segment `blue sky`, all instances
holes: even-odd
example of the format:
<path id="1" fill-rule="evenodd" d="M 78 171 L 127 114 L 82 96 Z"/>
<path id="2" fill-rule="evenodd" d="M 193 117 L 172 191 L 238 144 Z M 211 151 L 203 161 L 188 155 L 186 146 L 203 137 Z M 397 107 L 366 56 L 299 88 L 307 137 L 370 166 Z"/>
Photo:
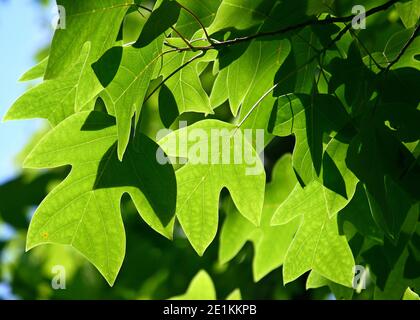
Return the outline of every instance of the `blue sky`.
<path id="1" fill-rule="evenodd" d="M 18 80 L 23 73 L 36 63 L 34 56 L 43 47 L 50 42 L 52 34 L 50 22 L 54 14 L 51 8 L 42 8 L 33 0 L 0 0 L 0 119 L 2 119 L 6 111 L 12 104 L 28 87 L 28 83 L 19 83 Z M 44 123 L 39 120 L 28 120 L 25 121 L 0 122 L 0 184 L 14 177 L 19 171 L 19 165 L 15 163 L 15 157 L 25 145 L 35 131 L 39 129 Z M 0 299 L 13 299 L 18 298 L 12 294 L 10 286 L 5 282 L 0 282 Z M 0 223 L 0 238 L 6 239 L 13 236 L 13 230 L 6 225 Z"/>
<path id="2" fill-rule="evenodd" d="M 37 51 L 50 42 L 52 32 L 50 24 L 50 20 L 53 15 L 52 10 L 40 7 L 34 0 L 11 0 L 7 1 L 0 1 L 0 41 L 1 45 L 0 54 L 0 119 L 12 104 L 25 90 L 28 86 L 28 83 L 19 83 L 18 79 L 24 72 L 36 63 L 34 56 Z M 44 124 L 39 120 L 28 120 L 26 121 L 20 121 L 0 122 L 0 183 L 10 179 L 19 171 L 19 166 L 15 163 L 14 158 L 19 152 L 34 132 Z"/>

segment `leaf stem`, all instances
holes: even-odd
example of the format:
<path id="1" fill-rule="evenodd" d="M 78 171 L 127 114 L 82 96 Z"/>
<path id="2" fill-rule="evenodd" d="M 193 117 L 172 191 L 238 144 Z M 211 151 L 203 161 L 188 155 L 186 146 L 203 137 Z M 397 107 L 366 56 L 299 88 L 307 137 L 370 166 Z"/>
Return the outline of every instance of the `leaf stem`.
<path id="1" fill-rule="evenodd" d="M 148 101 L 159 89 L 164 84 L 177 73 L 194 61 L 199 58 L 203 56 L 204 56 L 205 52 L 203 51 L 202 50 L 199 54 L 190 59 L 182 65 L 169 74 L 166 78 L 162 80 L 157 87 L 153 89 L 151 93 L 144 99 L 144 103 Z M 166 53 L 174 52 L 177 50 L 172 50 L 170 51 L 163 52 Z"/>
<path id="2" fill-rule="evenodd" d="M 189 48 L 190 50 L 195 51 L 196 51 L 196 48 L 191 44 L 189 40 L 184 37 L 174 26 L 169 27 L 180 37 Z M 153 12 L 154 11 L 146 7 L 139 4 L 137 4 L 137 7 L 147 11 L 150 13 L 151 13 Z M 142 13 L 138 10 L 138 11 L 140 14 Z"/>
<path id="3" fill-rule="evenodd" d="M 250 110 L 244 117 L 239 124 L 238 127 L 242 126 L 243 123 L 249 118 L 252 113 L 260 104 L 265 97 L 266 97 L 279 85 L 298 72 L 310 63 L 322 55 L 338 41 L 342 38 L 347 31 L 351 28 L 351 24 L 348 24 L 342 29 L 330 43 L 329 45 L 324 48 L 305 62 L 305 63 L 297 68 L 293 71 L 288 74 L 280 81 L 275 84 L 265 93 L 260 97 L 258 101 L 254 104 Z"/>
<path id="4" fill-rule="evenodd" d="M 211 45 L 215 44 L 215 43 L 211 37 L 209 35 L 206 28 L 199 18 L 194 12 L 177 1 L 176 0 L 177 5 L 190 14 L 197 22 L 200 26 L 204 32 L 205 36 L 207 40 Z"/>

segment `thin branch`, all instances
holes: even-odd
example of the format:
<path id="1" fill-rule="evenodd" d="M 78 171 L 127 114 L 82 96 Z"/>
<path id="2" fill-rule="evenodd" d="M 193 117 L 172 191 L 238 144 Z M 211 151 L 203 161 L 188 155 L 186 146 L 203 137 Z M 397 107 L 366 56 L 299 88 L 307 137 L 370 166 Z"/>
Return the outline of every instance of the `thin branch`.
<path id="1" fill-rule="evenodd" d="M 244 117 L 241 121 L 238 126 L 239 127 L 249 118 L 252 113 L 260 104 L 275 88 L 295 74 L 304 68 L 309 64 L 322 55 L 329 49 L 345 35 L 352 26 L 349 24 L 342 29 L 330 43 L 330 44 L 313 56 L 303 64 L 285 76 L 282 80 L 278 82 L 272 87 L 254 104 L 250 110 Z"/>
<path id="2" fill-rule="evenodd" d="M 420 23 L 416 28 L 412 34 L 409 39 L 400 51 L 395 59 L 389 63 L 384 72 L 388 72 L 393 65 L 397 63 L 404 54 L 405 52 L 415 39 L 419 33 L 420 29 Z"/>
<path id="3" fill-rule="evenodd" d="M 171 28 L 187 45 L 192 51 L 196 51 L 197 49 L 192 45 L 190 41 L 185 38 L 186 37 L 182 35 L 175 27 L 171 26 Z"/>
<path id="4" fill-rule="evenodd" d="M 159 83 L 157 87 L 153 89 L 153 91 L 144 99 L 144 103 L 148 101 L 159 89 L 164 84 L 177 73 L 194 61 L 199 58 L 203 56 L 204 56 L 205 52 L 203 51 L 197 55 L 192 58 L 179 67 L 175 69 L 175 70 Z M 178 51 L 176 50 L 171 50 L 164 53 L 174 52 Z"/>
<path id="5" fill-rule="evenodd" d="M 177 1 L 176 0 L 177 5 L 187 12 L 195 19 L 202 29 L 203 30 L 207 40 L 212 46 L 214 43 L 213 39 L 210 37 L 205 26 L 204 25 L 201 21 L 199 17 L 191 10 L 183 5 Z"/>
<path id="6" fill-rule="evenodd" d="M 345 17 L 334 17 L 328 18 L 321 20 L 310 20 L 294 25 L 290 26 L 280 29 L 272 31 L 257 33 L 253 35 L 249 36 L 242 37 L 224 41 L 214 44 L 214 46 L 228 46 L 234 44 L 252 40 L 257 38 L 264 37 L 273 36 L 286 33 L 292 31 L 303 28 L 308 26 L 317 25 L 327 25 L 337 23 L 342 23 L 351 22 L 357 15 L 350 15 Z M 367 11 L 365 17 L 366 18 L 381 11 L 386 10 L 394 4 L 400 0 L 391 0 L 381 5 L 373 8 Z"/>
<path id="7" fill-rule="evenodd" d="M 244 42 L 250 41 L 258 38 L 278 35 L 290 32 L 296 30 L 301 29 L 308 26 L 319 25 L 327 25 L 337 23 L 343 23 L 350 22 L 357 16 L 353 15 L 343 17 L 336 17 L 328 18 L 321 20 L 309 20 L 305 22 L 290 26 L 277 30 L 266 32 L 257 33 L 253 35 L 222 41 L 214 42 L 208 46 L 201 46 L 195 47 L 196 50 L 200 50 L 205 51 L 211 50 L 238 44 Z M 373 8 L 367 11 L 365 17 L 366 18 L 381 11 L 386 10 L 394 4 L 400 0 L 390 0 L 384 4 Z M 345 33 L 351 28 L 351 24 L 347 24 L 345 29 L 341 31 Z M 186 51 L 190 51 L 190 48 L 186 47 L 187 48 L 179 48 L 178 51 L 181 52 Z"/>
<path id="8" fill-rule="evenodd" d="M 369 58 L 373 61 L 376 67 L 380 70 L 386 69 L 380 65 L 372 55 L 365 45 L 363 43 L 358 36 L 354 31 L 350 29 L 350 33 L 355 37 L 357 41 L 364 51 L 368 54 Z"/>
<path id="9" fill-rule="evenodd" d="M 190 13 L 199 22 L 203 29 L 210 44 L 207 46 L 193 46 L 184 36 L 184 41 L 187 45 L 187 47 L 183 47 L 176 49 L 180 52 L 189 51 L 206 51 L 223 47 L 225 47 L 253 40 L 257 38 L 273 36 L 283 34 L 309 26 L 316 25 L 327 25 L 337 23 L 345 23 L 350 22 L 357 16 L 351 15 L 343 17 L 333 17 L 320 20 L 316 19 L 311 20 L 277 30 L 257 33 L 253 35 L 222 41 L 218 41 L 210 38 L 204 26 L 198 17 L 190 10 L 177 2 L 182 8 Z M 366 12 L 365 17 L 366 18 L 381 11 L 387 10 L 387 9 L 400 0 L 391 0 L 381 5 L 373 8 Z M 347 24 L 345 29 L 341 31 L 345 33 L 351 28 L 351 24 Z M 151 11 L 151 10 L 138 4 L 138 6 L 146 10 Z"/>
<path id="10" fill-rule="evenodd" d="M 174 26 L 169 27 L 178 35 L 189 48 L 190 50 L 195 51 L 196 49 L 189 41 L 189 40 L 184 37 Z M 140 10 L 139 12 L 139 8 L 140 8 L 149 12 L 149 13 L 153 13 L 153 10 L 150 9 L 146 7 L 139 4 L 137 4 L 137 11 L 141 14 Z"/>
<path id="11" fill-rule="evenodd" d="M 176 50 L 177 52 L 179 48 L 178 47 L 167 42 L 164 42 L 164 45 L 168 47 Z"/>
<path id="12" fill-rule="evenodd" d="M 278 30 L 266 32 L 257 33 L 253 35 L 224 41 L 215 41 L 210 38 L 204 26 L 196 15 L 190 10 L 177 2 L 178 5 L 192 15 L 197 21 L 203 29 L 210 45 L 193 47 L 189 41 L 184 38 L 188 46 L 183 48 L 179 48 L 169 45 L 173 49 L 164 53 L 191 51 L 201 51 L 200 53 L 176 69 L 168 76 L 145 98 L 144 103 L 151 98 L 159 89 L 163 84 L 184 68 L 195 60 L 203 56 L 206 51 L 236 44 L 252 40 L 256 38 L 274 36 L 296 30 L 313 25 L 327 25 L 337 23 L 342 23 L 350 22 L 356 17 L 353 15 L 342 17 L 334 17 L 321 20 L 311 20 L 298 24 L 286 27 Z M 240 122 L 239 127 L 245 122 L 266 96 L 267 96 L 281 83 L 296 73 L 323 54 L 344 36 L 350 29 L 353 26 L 349 23 L 331 40 L 329 45 L 325 47 L 315 55 L 309 59 L 306 63 L 296 69 L 272 87 L 254 104 L 250 110 Z M 365 18 L 382 11 L 386 10 L 399 0 L 391 0 L 381 5 L 373 8 L 366 12 Z M 418 27 L 395 60 L 389 65 L 387 69 L 397 62 L 414 39 L 419 28 Z M 147 10 L 151 10 L 144 7 L 142 7 Z"/>

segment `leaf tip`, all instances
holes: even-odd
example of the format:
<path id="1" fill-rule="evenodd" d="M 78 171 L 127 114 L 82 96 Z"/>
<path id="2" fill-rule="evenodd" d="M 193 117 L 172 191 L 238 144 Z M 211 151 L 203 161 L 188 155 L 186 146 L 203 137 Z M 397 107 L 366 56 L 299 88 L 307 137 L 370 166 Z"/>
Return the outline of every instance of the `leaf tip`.
<path id="1" fill-rule="evenodd" d="M 253 282 L 256 283 L 260 281 L 260 280 L 265 276 L 253 268 Z"/>
<path id="2" fill-rule="evenodd" d="M 32 151 L 24 160 L 22 164 L 22 168 L 27 169 L 33 169 L 37 168 L 35 164 L 34 164 L 32 159 L 34 158 L 30 155 L 32 155 Z"/>
<path id="3" fill-rule="evenodd" d="M 270 226 L 277 226 L 281 224 L 279 220 L 278 209 L 277 209 L 273 215 L 270 221 Z"/>
<path id="4" fill-rule="evenodd" d="M 27 239 L 25 247 L 25 253 L 30 251 L 32 249 L 38 245 L 33 243 L 28 239 Z"/>
<path id="5" fill-rule="evenodd" d="M 119 141 L 118 140 L 117 153 L 118 159 L 121 163 L 123 160 L 124 155 L 126 148 L 126 146 L 123 146 L 121 142 Z"/>
<path id="6" fill-rule="evenodd" d="M 116 279 L 116 276 L 105 276 L 104 274 L 105 279 L 110 287 L 113 287 L 115 283 Z"/>
<path id="7" fill-rule="evenodd" d="M 3 117 L 2 116 L 1 123 L 4 123 L 8 121 L 13 120 L 13 118 L 10 114 L 10 108 Z"/>
<path id="8" fill-rule="evenodd" d="M 193 247 L 197 254 L 201 257 L 203 256 L 207 248 L 208 247 L 201 246 L 197 247 L 199 246 L 194 246 L 193 244 Z"/>

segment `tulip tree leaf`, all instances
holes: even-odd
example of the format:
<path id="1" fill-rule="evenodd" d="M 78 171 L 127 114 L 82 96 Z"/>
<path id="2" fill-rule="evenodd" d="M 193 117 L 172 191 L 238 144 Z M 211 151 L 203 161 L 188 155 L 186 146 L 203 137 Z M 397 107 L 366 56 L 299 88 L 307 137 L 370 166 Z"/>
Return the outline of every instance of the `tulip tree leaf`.
<path id="1" fill-rule="evenodd" d="M 287 40 L 275 40 L 270 42 L 260 41 L 253 41 L 242 55 L 236 60 L 220 71 L 216 79 L 211 95 L 211 101 L 213 109 L 229 99 L 231 111 L 234 116 L 238 115 L 237 121 L 242 122 L 241 127 L 252 129 L 261 129 L 265 130 L 265 145 L 272 139 L 272 135 L 267 132 L 267 125 L 275 99 L 272 92 L 274 88 L 276 73 L 290 52 L 290 42 Z M 254 112 L 252 111 L 257 106 Z"/>
<path id="2" fill-rule="evenodd" d="M 123 261 L 125 253 L 125 234 L 119 207 L 122 195 L 128 192 L 142 217 L 154 230 L 171 239 L 175 204 L 175 175 L 171 166 L 158 164 L 155 157 L 157 145 L 144 135 L 137 135 L 136 139 L 127 152 L 122 162 L 117 159 L 116 153 L 117 131 L 113 117 L 97 112 L 81 112 L 70 117 L 48 133 L 28 156 L 25 161 L 25 166 L 29 168 L 50 168 L 69 164 L 73 167 L 67 178 L 48 195 L 36 211 L 29 228 L 27 242 L 27 249 L 46 243 L 66 244 L 75 248 L 94 264 L 110 284 L 113 284 Z M 156 198 L 161 187 L 167 194 L 166 199 Z M 73 133 L 70 137 L 67 133 L 70 128 Z"/>
<path id="3" fill-rule="evenodd" d="M 163 42 L 163 38 L 160 37 L 145 47 L 140 48 L 128 47 L 123 48 L 121 60 L 118 70 L 111 82 L 106 87 L 101 95 L 107 106 L 116 117 L 118 132 L 118 155 L 121 160 L 130 139 L 132 118 L 135 113 L 139 115 L 156 65 L 161 55 Z"/>
<path id="4" fill-rule="evenodd" d="M 200 0 L 177 0 L 177 2 L 190 10 L 201 22 L 205 27 L 209 26 L 213 20 L 219 7 L 221 0 L 202 1 Z M 178 32 L 179 32 L 189 39 L 191 38 L 199 27 L 198 23 L 194 17 L 189 13 L 182 9 L 179 18 L 176 24 L 176 28 Z"/>
<path id="5" fill-rule="evenodd" d="M 398 56 L 403 48 L 406 44 L 409 39 L 413 34 L 415 28 L 410 28 L 410 29 L 398 32 L 393 35 L 389 40 L 386 45 L 382 54 L 385 61 L 382 67 L 386 67 L 390 62 L 395 60 Z M 417 36 L 413 41 L 410 46 L 406 49 L 403 55 L 392 67 L 392 69 L 407 67 L 412 67 L 420 70 L 420 64 L 419 60 L 416 56 L 420 54 L 420 37 Z M 420 12 L 417 18 L 420 19 Z M 419 9 L 420 7 L 420 1 L 416 1 L 419 3 Z"/>
<path id="6" fill-rule="evenodd" d="M 314 270 L 321 275 L 330 280 L 342 285 L 350 287 L 352 286 L 354 259 L 351 251 L 345 236 L 339 234 L 337 222 L 337 215 L 329 216 L 329 209 L 327 205 L 326 196 L 332 192 L 316 181 L 303 188 L 297 185 L 286 200 L 280 205 L 273 216 L 272 221 L 272 225 L 279 225 L 284 224 L 296 218 L 301 218 L 301 223 L 297 232 L 287 252 L 283 269 L 283 275 L 285 283 L 291 282 L 309 270 Z"/>
<path id="7" fill-rule="evenodd" d="M 80 80 L 87 72 L 87 67 L 86 62 L 89 58 L 90 54 L 90 43 L 85 43 L 79 59 L 69 71 L 69 72 L 55 79 L 45 81 L 34 87 L 26 92 L 14 103 L 5 116 L 4 120 L 11 120 L 37 118 L 47 118 L 51 125 L 55 126 L 78 110 L 88 110 L 93 109 L 94 99 L 101 89 L 100 83 L 95 78 L 90 85 L 89 93 L 81 101 L 78 95 L 80 87 L 84 85 Z"/>
<path id="8" fill-rule="evenodd" d="M 413 34 L 415 28 L 409 28 L 411 29 L 402 30 L 392 35 L 387 42 L 382 52 L 375 52 L 371 55 L 382 68 L 386 68 L 390 63 L 396 59 L 407 42 Z M 420 37 L 417 36 L 413 41 L 410 46 L 408 46 L 401 57 L 391 67 L 392 70 L 406 67 L 411 67 L 420 70 L 420 62 L 417 56 L 420 54 Z M 376 72 L 380 71 L 369 56 L 365 56 L 363 59 L 366 65 Z"/>
<path id="9" fill-rule="evenodd" d="M 209 28 L 209 33 L 215 33 L 224 30 L 228 30 L 234 32 L 244 32 L 245 30 L 251 32 L 257 30 L 270 31 L 282 29 L 290 25 L 295 25 L 308 20 L 314 15 L 326 12 L 331 13 L 332 4 L 333 0 L 320 1 L 316 0 L 297 0 L 292 2 L 284 1 L 258 0 L 223 0 L 218 10 L 214 21 Z"/>
<path id="10" fill-rule="evenodd" d="M 349 121 L 348 115 L 339 100 L 329 95 L 320 94 L 312 95 L 296 94 L 298 95 L 286 95 L 278 98 L 276 107 L 273 112 L 273 127 L 272 131 L 274 135 L 283 136 L 287 136 L 293 133 L 296 138 L 296 143 L 293 154 L 293 166 L 304 183 L 309 183 L 319 175 L 321 170 L 323 153 L 323 139 L 334 133 L 338 133 Z"/>
<path id="11" fill-rule="evenodd" d="M 169 300 L 216 300 L 216 290 L 213 282 L 211 278 L 205 270 L 200 270 L 194 277 L 189 285 L 187 290 L 184 294 L 170 298 Z M 241 294 L 238 288 L 231 293 L 227 296 L 226 300 L 241 300 Z"/>
<path id="12" fill-rule="evenodd" d="M 395 6 L 400 17 L 403 23 L 406 28 L 410 28 L 414 26 L 418 23 L 420 15 L 420 1 L 418 0 L 413 0 L 403 3 L 396 3 Z"/>
<path id="13" fill-rule="evenodd" d="M 288 40 L 280 40 L 271 42 L 257 41 L 252 42 L 243 55 L 229 65 L 227 73 L 226 86 L 232 113 L 236 116 L 240 107 L 243 106 L 241 117 L 243 118 L 263 94 L 273 86 L 275 74 L 290 52 L 290 44 Z"/>
<path id="14" fill-rule="evenodd" d="M 404 300 L 420 300 L 420 298 L 418 294 L 413 291 L 408 287 L 404 294 L 403 299 Z"/>
<path id="15" fill-rule="evenodd" d="M 215 58 L 216 50 L 211 50 L 202 55 L 203 53 L 186 51 L 181 53 L 175 52 L 164 55 L 161 73 L 164 78 L 168 78 L 165 84 L 173 94 L 180 114 L 186 112 L 199 112 L 209 114 L 213 113 L 209 97 L 202 86 L 199 75 L 198 69 L 198 63 L 211 61 Z M 182 47 L 186 46 L 181 39 L 175 38 L 171 40 L 171 44 Z M 202 45 L 205 41 L 198 41 L 193 44 L 196 46 Z M 172 76 L 171 76 L 178 68 L 183 68 Z M 198 38 L 198 34 L 193 38 Z"/>
<path id="16" fill-rule="evenodd" d="M 147 20 L 142 29 L 138 39 L 133 46 L 138 48 L 147 46 L 153 41 L 159 37 L 173 25 L 175 24 L 178 19 L 180 12 L 180 6 L 177 5 L 176 1 L 158 1 L 152 13 Z"/>
<path id="17" fill-rule="evenodd" d="M 235 256 L 247 241 L 252 241 L 255 249 L 253 264 L 254 281 L 258 281 L 270 272 L 282 265 L 287 250 L 298 227 L 298 221 L 294 220 L 282 226 L 270 226 L 272 216 L 277 208 L 286 198 L 293 189 L 297 181 L 292 168 L 291 155 L 284 155 L 277 163 L 273 171 L 273 178 L 266 188 L 265 198 L 260 227 L 256 227 L 245 218 L 239 214 L 231 201 L 226 204 L 227 217 L 223 225 L 220 238 L 219 259 L 222 263 L 226 263 Z"/>
<path id="18" fill-rule="evenodd" d="M 307 27 L 291 37 L 291 52 L 290 54 L 280 69 L 276 80 L 279 82 L 279 87 L 276 91 L 280 94 L 295 93 L 311 94 L 314 83 L 317 66 L 317 60 L 312 58 L 316 56 L 316 49 L 320 47 L 319 39 L 311 27 Z"/>
<path id="19" fill-rule="evenodd" d="M 238 287 L 246 289 L 246 298 L 319 298 L 329 289 L 329 297 L 339 299 L 414 299 L 420 291 L 420 235 L 419 231 L 420 169 L 420 65 L 419 0 L 365 0 L 367 29 L 363 30 L 363 8 L 347 0 L 156 0 L 56 0 L 60 20 L 51 42 L 36 57 L 47 57 L 25 73 L 20 80 L 27 81 L 28 89 L 9 109 L 4 120 L 45 118 L 52 126 L 40 131 L 16 159 L 25 159 L 27 169 L 0 186 L 0 257 L 4 257 L 0 272 L 19 299 L 74 298 L 74 289 L 83 298 L 150 298 L 174 296 L 183 299 L 216 299 L 216 287 L 226 299 L 241 299 Z M 101 290 L 101 281 L 86 281 L 84 257 L 94 265 L 112 286 L 124 261 L 127 228 L 127 258 L 117 290 Z M 55 265 L 66 267 L 70 290 L 45 290 L 45 280 Z M 284 284 L 307 274 L 306 289 L 314 289 L 302 295 L 303 281 L 281 288 L 272 271 L 282 266 Z M 193 280 L 189 288 L 176 273 L 195 274 L 199 267 L 215 276 L 214 281 L 202 270 Z M 68 246 L 41 246 L 27 254 L 17 250 L 27 238 L 27 250 L 43 244 L 59 244 Z M 369 276 L 366 291 L 356 275 L 364 269 Z M 0 138 L 9 145 L 16 141 L 6 127 Z M 162 236 L 176 241 L 160 243 Z M 8 91 L 11 78 L 2 89 Z M 145 222 L 139 224 L 137 211 Z"/>
<path id="20" fill-rule="evenodd" d="M 273 4 L 263 0 L 228 0 L 230 1 L 223 0 L 209 29 L 209 33 L 215 33 L 221 30 L 232 28 L 239 30 L 245 30 L 262 24 Z"/>
<path id="21" fill-rule="evenodd" d="M 352 298 L 353 294 L 353 289 L 351 288 L 346 287 L 333 282 L 323 277 L 319 274 L 313 271 L 311 271 L 307 279 L 306 286 L 307 289 L 312 289 L 327 286 L 330 288 L 334 295 L 337 300 L 347 299 L 345 300 L 347 300 Z"/>
<path id="22" fill-rule="evenodd" d="M 89 41 L 91 44 L 91 54 L 86 62 L 89 65 L 101 57 L 103 53 L 113 45 L 117 38 L 120 26 L 127 11 L 134 2 L 133 0 L 109 0 L 95 1 L 73 0 L 58 0 L 57 3 L 64 11 L 60 13 L 66 18 L 63 21 L 64 25 L 56 30 L 51 46 L 45 78 L 48 79 L 56 78 L 66 72 L 69 67 L 77 61 L 81 50 L 85 42 Z"/>
<path id="23" fill-rule="evenodd" d="M 206 272 L 202 270 L 193 278 L 187 290 L 184 294 L 170 298 L 170 300 L 216 300 L 216 291 L 212 280 Z"/>
<path id="24" fill-rule="evenodd" d="M 41 61 L 23 74 L 19 80 L 23 82 L 28 81 L 34 80 L 40 78 L 44 76 L 48 61 L 48 56 Z"/>
<path id="25" fill-rule="evenodd" d="M 224 186 L 228 189 L 236 206 L 241 214 L 255 225 L 259 225 L 264 200 L 265 172 L 259 157 L 240 129 L 233 125 L 215 120 L 204 120 L 174 132 L 163 138 L 158 142 L 169 156 L 188 158 L 189 162 L 176 171 L 177 181 L 177 202 L 176 215 L 185 233 L 195 250 L 201 255 L 212 241 L 216 235 L 218 224 L 218 211 L 219 195 Z M 249 161 L 242 157 L 245 153 L 249 154 Z M 216 132 L 218 136 L 214 140 L 212 136 Z M 186 143 L 185 147 L 181 145 L 182 141 Z M 241 143 L 234 141 L 242 141 L 242 146 L 238 147 Z"/>

